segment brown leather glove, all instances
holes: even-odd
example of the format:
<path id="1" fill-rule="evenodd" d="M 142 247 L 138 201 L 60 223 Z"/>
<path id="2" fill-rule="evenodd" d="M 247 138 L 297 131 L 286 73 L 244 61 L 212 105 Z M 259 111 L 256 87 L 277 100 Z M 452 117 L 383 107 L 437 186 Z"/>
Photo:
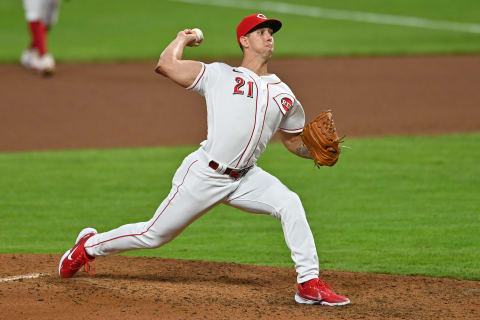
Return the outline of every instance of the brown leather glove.
<path id="1" fill-rule="evenodd" d="M 325 110 L 314 120 L 305 126 L 303 132 L 301 133 L 301 137 L 305 145 L 313 156 L 313 159 L 317 167 L 322 166 L 333 166 L 338 160 L 341 151 L 340 144 L 341 142 L 338 136 L 331 111 L 332 110 Z"/>

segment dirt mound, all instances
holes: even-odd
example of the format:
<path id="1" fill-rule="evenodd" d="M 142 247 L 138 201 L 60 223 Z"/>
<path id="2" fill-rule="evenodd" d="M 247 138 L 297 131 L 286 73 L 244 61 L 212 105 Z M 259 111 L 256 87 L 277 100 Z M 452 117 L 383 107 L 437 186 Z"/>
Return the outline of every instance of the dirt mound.
<path id="1" fill-rule="evenodd" d="M 117 256 L 98 258 L 94 263 L 98 274 L 93 278 L 82 272 L 69 280 L 58 277 L 57 270 L 60 255 L 6 255 L 0 255 L 0 294 L 1 318 L 12 319 L 146 319 L 337 319 L 480 319 L 480 282 L 416 276 L 406 276 L 324 271 L 321 276 L 339 292 L 349 297 L 353 303 L 343 307 L 331 307 L 298 305 L 294 301 L 296 273 L 294 269 L 211 262 Z M 10 280 L 13 276 L 29 275 L 37 278 Z"/>

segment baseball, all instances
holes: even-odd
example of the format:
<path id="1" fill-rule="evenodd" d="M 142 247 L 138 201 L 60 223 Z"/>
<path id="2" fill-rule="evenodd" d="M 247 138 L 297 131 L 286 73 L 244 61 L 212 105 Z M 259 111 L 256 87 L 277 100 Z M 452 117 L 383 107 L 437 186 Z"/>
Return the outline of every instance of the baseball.
<path id="1" fill-rule="evenodd" d="M 198 43 L 202 41 L 203 39 L 203 33 L 199 28 L 195 28 L 191 30 L 196 33 L 196 42 Z"/>

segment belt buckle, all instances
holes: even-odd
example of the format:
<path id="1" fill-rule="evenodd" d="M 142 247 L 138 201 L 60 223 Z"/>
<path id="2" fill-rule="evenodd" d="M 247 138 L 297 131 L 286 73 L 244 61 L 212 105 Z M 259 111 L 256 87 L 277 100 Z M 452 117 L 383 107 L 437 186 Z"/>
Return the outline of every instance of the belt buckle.
<path id="1" fill-rule="evenodd" d="M 246 175 L 246 173 L 253 167 L 251 166 L 249 167 L 247 167 L 237 171 L 238 177 L 234 180 L 237 180 L 245 175 Z"/>

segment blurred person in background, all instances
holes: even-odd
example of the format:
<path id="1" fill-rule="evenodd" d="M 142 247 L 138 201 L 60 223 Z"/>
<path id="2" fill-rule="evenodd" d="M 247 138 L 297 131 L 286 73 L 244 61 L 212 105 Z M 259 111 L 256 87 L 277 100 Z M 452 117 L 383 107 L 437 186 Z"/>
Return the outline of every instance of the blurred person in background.
<path id="1" fill-rule="evenodd" d="M 44 76 L 52 75 L 55 70 L 55 62 L 53 56 L 47 51 L 47 35 L 49 31 L 57 21 L 59 8 L 60 4 L 60 0 L 23 0 L 23 4 L 25 11 L 25 15 L 28 25 L 29 33 L 30 31 L 31 41 L 27 49 L 21 54 L 21 62 L 24 67 L 40 72 Z"/>

